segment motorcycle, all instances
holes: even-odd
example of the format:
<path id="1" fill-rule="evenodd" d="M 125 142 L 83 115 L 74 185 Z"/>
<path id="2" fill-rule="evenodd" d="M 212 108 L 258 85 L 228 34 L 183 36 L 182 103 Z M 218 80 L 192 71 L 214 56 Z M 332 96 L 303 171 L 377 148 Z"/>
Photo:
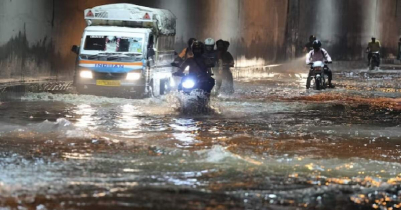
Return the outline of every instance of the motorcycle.
<path id="1" fill-rule="evenodd" d="M 379 67 L 380 59 L 380 53 L 378 52 L 372 52 L 372 56 L 370 61 L 369 70 L 375 70 L 376 67 Z"/>
<path id="2" fill-rule="evenodd" d="M 307 80 L 307 89 L 309 89 L 311 85 L 311 82 L 313 82 L 314 89 L 319 90 L 326 89 L 327 87 L 328 82 L 328 78 L 325 74 L 325 71 L 328 71 L 328 66 L 326 65 L 332 62 L 328 62 L 316 61 L 317 62 L 310 63 L 311 67 L 309 77 Z"/>

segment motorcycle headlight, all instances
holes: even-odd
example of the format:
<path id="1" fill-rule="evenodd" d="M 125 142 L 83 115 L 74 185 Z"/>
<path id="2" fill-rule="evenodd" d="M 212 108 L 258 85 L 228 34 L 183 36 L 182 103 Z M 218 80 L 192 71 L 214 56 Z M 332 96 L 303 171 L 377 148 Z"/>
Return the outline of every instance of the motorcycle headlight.
<path id="1" fill-rule="evenodd" d="M 182 85 L 183 87 L 184 88 L 189 89 L 194 88 L 195 84 L 195 82 L 193 80 L 189 79 L 187 80 L 185 80 Z"/>
<path id="2" fill-rule="evenodd" d="M 129 80 L 133 81 L 134 80 L 139 80 L 141 77 L 141 73 L 128 73 L 126 79 Z"/>
<path id="3" fill-rule="evenodd" d="M 88 79 L 92 79 L 93 77 L 92 71 L 86 70 L 80 72 L 80 77 L 83 78 Z"/>

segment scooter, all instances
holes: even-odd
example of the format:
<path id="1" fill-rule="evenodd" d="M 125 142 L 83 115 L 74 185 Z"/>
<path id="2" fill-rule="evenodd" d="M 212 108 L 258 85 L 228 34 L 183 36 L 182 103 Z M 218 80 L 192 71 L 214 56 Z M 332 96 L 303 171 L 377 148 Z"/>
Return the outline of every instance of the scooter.
<path id="1" fill-rule="evenodd" d="M 328 82 L 328 78 L 325 74 L 325 71 L 328 71 L 328 66 L 326 65 L 331 63 L 332 62 L 328 62 L 316 61 L 317 62 L 310 63 L 311 67 L 309 76 L 307 83 L 307 89 L 310 89 L 311 83 L 312 81 L 313 83 L 314 89 L 319 90 L 326 89 L 327 87 Z"/>
<path id="2" fill-rule="evenodd" d="M 196 75 L 188 74 L 176 74 L 174 75 L 182 77 L 180 84 L 178 85 L 178 89 L 180 96 L 181 109 L 185 113 L 201 113 L 206 111 L 209 109 L 210 97 L 210 91 L 213 87 L 214 84 L 210 84 L 208 77 L 200 77 Z M 209 85 L 212 85 L 210 89 Z"/>

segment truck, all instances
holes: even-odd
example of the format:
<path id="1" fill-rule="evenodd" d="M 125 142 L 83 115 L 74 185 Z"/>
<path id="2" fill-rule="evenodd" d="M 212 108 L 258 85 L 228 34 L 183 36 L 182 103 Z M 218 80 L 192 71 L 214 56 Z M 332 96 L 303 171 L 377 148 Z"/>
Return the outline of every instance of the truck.
<path id="1" fill-rule="evenodd" d="M 77 54 L 76 68 L 74 75 L 74 83 L 79 94 L 84 94 L 131 98 L 137 98 L 157 96 L 168 93 L 175 84 L 172 78 L 173 68 L 171 64 L 175 57 L 176 16 L 168 10 L 151 8 L 130 4 L 109 4 L 84 10 L 84 16 L 87 26 L 84 30 L 80 46 L 74 45 L 71 50 Z"/>

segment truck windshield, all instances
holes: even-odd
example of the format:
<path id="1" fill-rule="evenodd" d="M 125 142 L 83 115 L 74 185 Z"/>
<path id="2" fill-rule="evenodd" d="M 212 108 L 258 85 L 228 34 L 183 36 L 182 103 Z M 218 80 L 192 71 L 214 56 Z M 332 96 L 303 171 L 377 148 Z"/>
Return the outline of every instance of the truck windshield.
<path id="1" fill-rule="evenodd" d="M 131 53 L 142 53 L 143 49 L 143 38 L 135 37 L 128 37 L 108 36 L 88 35 L 86 38 L 85 44 L 84 46 L 84 50 L 93 51 L 101 51 L 111 53 L 119 52 L 124 53 L 124 52 Z"/>

